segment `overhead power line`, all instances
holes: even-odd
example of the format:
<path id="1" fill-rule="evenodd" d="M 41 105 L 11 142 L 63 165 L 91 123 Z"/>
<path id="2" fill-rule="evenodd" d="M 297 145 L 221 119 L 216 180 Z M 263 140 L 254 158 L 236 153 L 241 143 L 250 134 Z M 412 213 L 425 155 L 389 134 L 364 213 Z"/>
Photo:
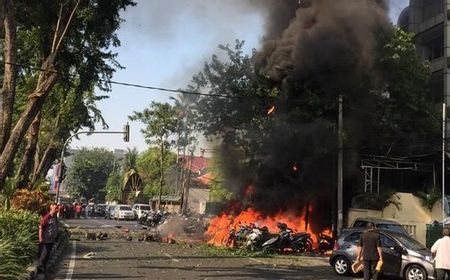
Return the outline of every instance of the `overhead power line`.
<path id="1" fill-rule="evenodd" d="M 102 82 L 119 85 L 123 86 L 130 87 L 145 89 L 160 91 L 173 93 L 177 93 L 193 95 L 209 97 L 230 98 L 236 99 L 240 98 L 244 98 L 246 97 L 241 97 L 225 95 L 221 94 L 214 94 L 198 92 L 178 89 L 172 89 L 160 87 L 130 83 L 123 82 L 111 80 L 101 79 L 99 80 Z M 44 69 L 40 68 L 29 65 L 19 64 L 15 63 L 5 62 L 5 64 L 13 65 L 22 68 L 26 68 L 34 70 L 59 74 L 64 74 L 54 70 Z M 74 77 L 77 75 L 69 74 L 65 74 Z"/>

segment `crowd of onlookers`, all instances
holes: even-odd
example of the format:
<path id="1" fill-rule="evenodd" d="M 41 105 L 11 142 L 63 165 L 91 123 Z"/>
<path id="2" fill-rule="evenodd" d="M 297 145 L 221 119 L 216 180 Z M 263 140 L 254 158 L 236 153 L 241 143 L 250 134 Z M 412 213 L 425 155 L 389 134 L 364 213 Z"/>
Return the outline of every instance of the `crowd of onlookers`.
<path id="1" fill-rule="evenodd" d="M 71 204 L 61 203 L 63 204 L 58 204 L 58 210 L 57 214 L 58 218 L 65 219 L 79 219 L 83 217 L 90 217 L 95 216 L 95 210 L 93 206 L 88 204 L 87 205 L 80 203 L 75 203 Z"/>

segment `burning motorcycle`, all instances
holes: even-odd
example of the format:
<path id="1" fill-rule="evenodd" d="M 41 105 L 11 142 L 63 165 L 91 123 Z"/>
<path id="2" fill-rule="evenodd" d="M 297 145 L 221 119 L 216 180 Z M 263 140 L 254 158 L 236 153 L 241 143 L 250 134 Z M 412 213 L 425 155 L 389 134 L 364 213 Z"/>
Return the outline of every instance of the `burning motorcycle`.
<path id="1" fill-rule="evenodd" d="M 321 233 L 319 236 L 319 252 L 322 254 L 326 253 L 328 251 L 333 250 L 334 245 L 335 241 L 332 237 Z"/>
<path id="2" fill-rule="evenodd" d="M 253 251 L 256 250 L 260 250 L 262 249 L 262 245 L 272 237 L 274 236 L 269 233 L 269 229 L 265 226 L 261 228 L 256 227 L 255 226 L 247 236 L 246 241 L 244 245 L 245 248 Z"/>
<path id="3" fill-rule="evenodd" d="M 293 234 L 291 229 L 287 227 L 285 223 L 278 223 L 277 226 L 280 230 L 279 234 L 276 236 L 271 238 L 262 244 L 263 250 L 268 251 L 277 251 L 282 252 L 286 250 L 291 250 L 294 252 L 299 252 L 301 253 L 312 250 L 312 241 L 310 237 L 310 234 L 305 232 L 301 233 L 297 233 Z"/>

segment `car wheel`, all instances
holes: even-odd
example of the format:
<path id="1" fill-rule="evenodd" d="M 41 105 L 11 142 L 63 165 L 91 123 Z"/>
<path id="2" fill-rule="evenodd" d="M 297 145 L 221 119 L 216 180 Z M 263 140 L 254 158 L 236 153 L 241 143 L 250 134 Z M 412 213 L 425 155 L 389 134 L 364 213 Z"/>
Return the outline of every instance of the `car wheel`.
<path id="1" fill-rule="evenodd" d="M 414 264 L 410 266 L 409 266 L 406 271 L 405 274 L 405 279 L 408 280 L 424 280 L 428 279 L 427 277 L 427 273 L 423 267 L 419 265 Z"/>
<path id="2" fill-rule="evenodd" d="M 351 265 L 348 259 L 342 256 L 339 256 L 335 258 L 333 267 L 336 274 L 341 275 L 346 275 L 350 274 L 351 269 Z"/>

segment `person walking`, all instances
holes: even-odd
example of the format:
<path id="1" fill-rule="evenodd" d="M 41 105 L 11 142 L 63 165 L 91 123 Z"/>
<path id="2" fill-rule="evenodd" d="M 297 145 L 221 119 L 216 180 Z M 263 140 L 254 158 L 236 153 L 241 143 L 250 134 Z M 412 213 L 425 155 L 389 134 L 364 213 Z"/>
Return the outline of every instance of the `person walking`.
<path id="1" fill-rule="evenodd" d="M 58 231 L 58 223 L 57 216 L 58 208 L 56 204 L 52 203 L 49 208 L 49 212 L 40 219 L 38 234 L 39 238 L 39 242 L 38 273 L 45 273 L 45 279 L 47 279 L 47 265 L 51 250 L 53 246 L 57 239 Z"/>
<path id="2" fill-rule="evenodd" d="M 435 268 L 436 272 L 437 280 L 445 280 L 447 275 L 447 279 L 450 279 L 450 228 L 446 226 L 443 230 L 443 237 L 439 239 L 435 242 L 431 248 L 431 252 L 435 258 Z"/>
<path id="3" fill-rule="evenodd" d="M 376 270 L 378 262 L 383 260 L 382 257 L 382 252 L 380 240 L 380 236 L 379 232 L 375 230 L 375 227 L 373 223 L 368 223 L 368 230 L 361 235 L 360 240 L 360 249 L 357 257 L 357 261 L 363 261 L 364 266 L 363 271 L 364 276 L 364 280 L 371 280 L 369 279 L 378 280 L 378 271 Z"/>

